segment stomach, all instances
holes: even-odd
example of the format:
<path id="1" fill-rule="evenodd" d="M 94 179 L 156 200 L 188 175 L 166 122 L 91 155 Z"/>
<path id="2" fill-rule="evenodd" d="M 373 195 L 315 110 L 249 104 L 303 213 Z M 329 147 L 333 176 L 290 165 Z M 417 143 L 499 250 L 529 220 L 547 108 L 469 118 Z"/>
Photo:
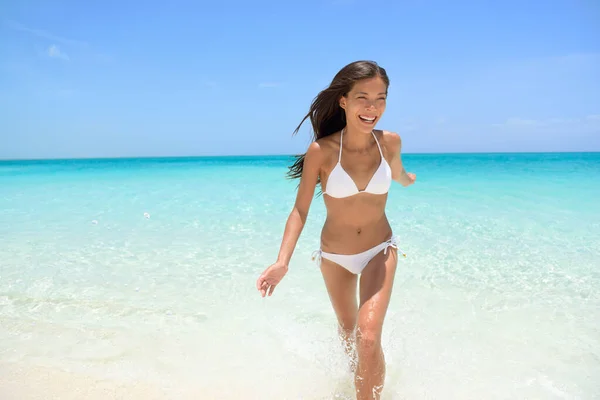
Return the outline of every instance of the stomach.
<path id="1" fill-rule="evenodd" d="M 364 251 L 388 239 L 392 235 L 392 230 L 386 215 L 385 210 L 387 195 L 360 194 L 349 198 L 343 199 L 324 198 L 327 211 L 327 217 L 321 232 L 321 247 L 323 251 L 341 254 L 352 254 Z"/>

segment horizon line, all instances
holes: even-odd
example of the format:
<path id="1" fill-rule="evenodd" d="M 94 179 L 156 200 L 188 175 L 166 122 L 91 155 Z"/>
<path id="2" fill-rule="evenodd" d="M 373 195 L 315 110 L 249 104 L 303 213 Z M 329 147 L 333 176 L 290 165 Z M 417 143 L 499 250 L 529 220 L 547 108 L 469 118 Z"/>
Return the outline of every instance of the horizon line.
<path id="1" fill-rule="evenodd" d="M 220 158 L 243 157 L 294 157 L 300 155 L 289 153 L 279 153 L 277 154 L 232 154 L 210 155 L 171 155 L 115 156 L 71 157 L 57 157 L 35 158 L 0 158 L 0 163 L 4 162 L 49 161 L 72 161 L 77 160 L 81 161 L 92 160 L 114 160 L 137 159 L 179 159 L 202 158 Z M 577 153 L 588 154 L 600 153 L 600 150 L 573 150 L 571 151 L 462 151 L 440 152 L 403 152 L 402 155 L 457 155 L 474 154 L 472 155 L 483 154 L 489 155 L 498 154 L 571 154 Z"/>

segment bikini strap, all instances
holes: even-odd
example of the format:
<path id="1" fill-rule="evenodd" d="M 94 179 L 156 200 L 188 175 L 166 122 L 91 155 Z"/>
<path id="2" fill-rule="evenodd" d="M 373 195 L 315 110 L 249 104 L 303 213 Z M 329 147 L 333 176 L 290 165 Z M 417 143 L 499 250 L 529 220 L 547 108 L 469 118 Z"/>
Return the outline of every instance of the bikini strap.
<path id="1" fill-rule="evenodd" d="M 339 152 L 338 163 L 341 163 L 342 148 L 343 142 L 343 135 L 344 129 L 342 129 L 340 133 L 340 148 Z"/>
<path id="2" fill-rule="evenodd" d="M 320 248 L 314 251 L 313 252 L 311 256 L 312 261 L 313 261 L 319 265 L 321 264 L 322 256 L 322 251 Z"/>
<path id="3" fill-rule="evenodd" d="M 399 252 L 406 258 L 407 256 L 405 252 L 398 247 L 399 238 L 395 235 L 392 236 L 392 237 L 385 242 L 384 253 L 385 255 L 389 247 L 393 247 L 394 248 Z"/>
<path id="4" fill-rule="evenodd" d="M 379 142 L 377 139 L 375 134 L 373 130 L 372 129 L 372 134 L 376 142 L 379 149 L 380 154 L 383 160 L 383 157 L 384 159 L 383 155 Z"/>
<path id="5" fill-rule="evenodd" d="M 341 160 L 342 151 L 343 141 L 343 137 L 344 129 L 342 129 L 340 133 L 340 148 L 339 152 L 338 161 L 340 164 Z M 379 142 L 373 130 L 371 132 L 375 140 L 379 150 L 382 160 L 384 157 Z"/>

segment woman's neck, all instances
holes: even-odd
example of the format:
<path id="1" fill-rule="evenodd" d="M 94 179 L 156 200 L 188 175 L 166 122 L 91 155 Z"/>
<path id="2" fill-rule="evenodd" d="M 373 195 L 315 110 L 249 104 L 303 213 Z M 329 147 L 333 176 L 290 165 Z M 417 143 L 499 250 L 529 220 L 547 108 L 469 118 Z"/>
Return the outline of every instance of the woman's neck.
<path id="1" fill-rule="evenodd" d="M 367 133 L 356 130 L 351 127 L 346 126 L 343 131 L 343 147 L 351 151 L 355 151 L 359 152 L 364 151 L 368 149 L 374 144 L 374 140 L 372 132 Z"/>

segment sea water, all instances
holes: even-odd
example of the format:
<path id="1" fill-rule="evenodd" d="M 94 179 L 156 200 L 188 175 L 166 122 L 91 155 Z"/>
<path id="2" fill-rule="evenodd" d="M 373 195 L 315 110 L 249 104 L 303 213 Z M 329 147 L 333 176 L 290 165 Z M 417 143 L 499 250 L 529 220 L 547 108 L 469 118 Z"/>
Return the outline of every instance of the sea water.
<path id="1" fill-rule="evenodd" d="M 254 285 L 258 276 L 277 256 L 286 220 L 295 200 L 297 182 L 285 179 L 290 156 L 23 161 L 0 161 L 0 364 L 7 368 L 56 370 L 69 374 L 126 383 L 148 383 L 160 388 L 165 398 L 238 399 L 353 399 L 352 380 L 337 333 L 335 318 L 318 268 L 309 256 L 319 245 L 319 234 L 326 214 L 322 197 L 315 195 L 306 224 L 291 261 L 289 272 L 270 298 L 261 298 Z M 382 335 L 387 367 L 385 399 L 600 399 L 600 153 L 561 154 L 407 154 L 403 158 L 406 169 L 417 174 L 417 183 L 408 189 L 394 183 L 388 197 L 387 214 L 407 258 L 400 258 L 392 297 Z M 70 384 L 58 389 L 68 393 Z"/>

